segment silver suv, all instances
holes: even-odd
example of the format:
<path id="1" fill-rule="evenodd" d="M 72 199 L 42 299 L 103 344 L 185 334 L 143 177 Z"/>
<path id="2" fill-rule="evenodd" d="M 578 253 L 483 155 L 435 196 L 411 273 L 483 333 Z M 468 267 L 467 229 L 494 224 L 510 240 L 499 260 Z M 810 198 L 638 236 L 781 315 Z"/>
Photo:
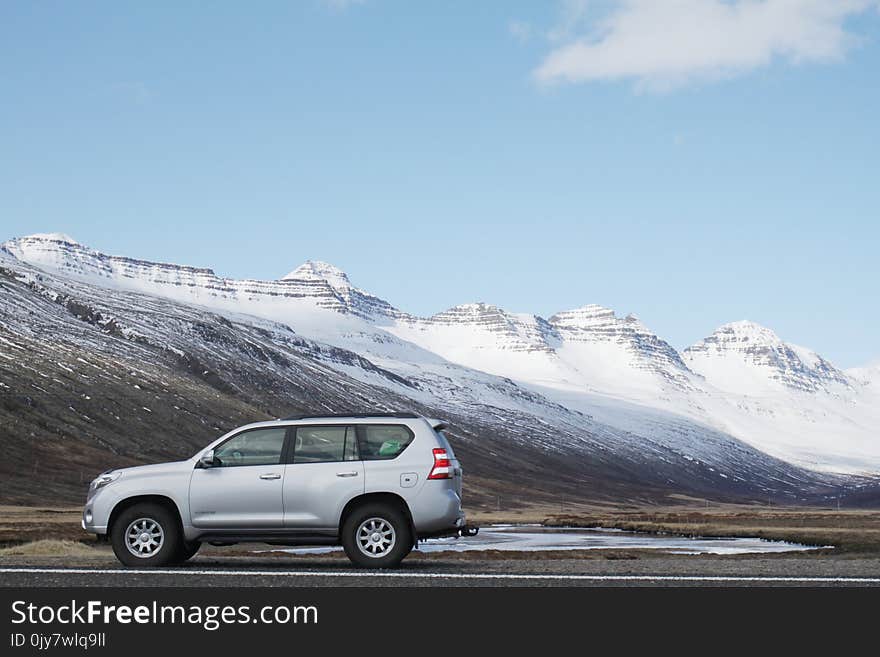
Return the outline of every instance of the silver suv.
<path id="1" fill-rule="evenodd" d="M 475 533 L 475 528 L 467 528 L 461 507 L 462 469 L 444 435 L 444 423 L 408 413 L 361 416 L 300 416 L 248 425 L 223 435 L 189 460 L 106 471 L 91 482 L 82 522 L 84 530 L 109 537 L 118 560 L 128 566 L 159 566 L 183 562 L 193 556 L 205 541 L 215 546 L 254 541 L 278 545 L 342 545 L 349 559 L 358 566 L 376 568 L 397 566 L 422 538 Z"/>

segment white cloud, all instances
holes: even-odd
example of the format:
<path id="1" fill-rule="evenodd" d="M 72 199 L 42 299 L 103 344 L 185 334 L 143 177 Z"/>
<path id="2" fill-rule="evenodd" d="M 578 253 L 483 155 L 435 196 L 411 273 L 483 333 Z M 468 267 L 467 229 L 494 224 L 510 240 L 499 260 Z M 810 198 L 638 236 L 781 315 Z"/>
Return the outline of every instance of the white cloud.
<path id="1" fill-rule="evenodd" d="M 697 80 L 716 79 L 745 73 L 780 59 L 795 63 L 827 61 L 840 58 L 857 39 L 845 26 L 846 19 L 874 7 L 880 9 L 880 0 L 619 0 L 605 17 L 591 23 L 585 20 L 586 4 L 569 0 L 563 7 L 562 28 L 554 33 L 569 34 L 562 44 L 551 51 L 533 74 L 539 82 L 548 83 L 631 79 L 641 88 L 666 89 Z M 570 34 L 574 23 L 580 35 Z"/>

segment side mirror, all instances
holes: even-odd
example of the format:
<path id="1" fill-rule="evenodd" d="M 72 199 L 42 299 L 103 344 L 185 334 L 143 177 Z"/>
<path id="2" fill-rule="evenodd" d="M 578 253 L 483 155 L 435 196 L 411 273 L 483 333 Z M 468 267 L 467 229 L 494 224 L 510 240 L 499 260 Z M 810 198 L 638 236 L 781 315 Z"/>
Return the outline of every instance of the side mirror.
<path id="1" fill-rule="evenodd" d="M 210 449 L 203 453 L 200 458 L 199 461 L 202 467 L 207 468 L 213 467 L 215 464 L 214 450 Z"/>

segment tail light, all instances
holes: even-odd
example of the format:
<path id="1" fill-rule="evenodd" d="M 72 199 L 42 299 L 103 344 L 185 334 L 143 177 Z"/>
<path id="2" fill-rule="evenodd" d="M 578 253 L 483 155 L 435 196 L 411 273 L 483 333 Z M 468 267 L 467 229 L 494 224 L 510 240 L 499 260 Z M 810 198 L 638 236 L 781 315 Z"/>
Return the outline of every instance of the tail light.
<path id="1" fill-rule="evenodd" d="M 434 464 L 428 478 L 430 480 L 449 479 L 452 477 L 451 470 L 451 463 L 445 448 L 433 448 Z"/>

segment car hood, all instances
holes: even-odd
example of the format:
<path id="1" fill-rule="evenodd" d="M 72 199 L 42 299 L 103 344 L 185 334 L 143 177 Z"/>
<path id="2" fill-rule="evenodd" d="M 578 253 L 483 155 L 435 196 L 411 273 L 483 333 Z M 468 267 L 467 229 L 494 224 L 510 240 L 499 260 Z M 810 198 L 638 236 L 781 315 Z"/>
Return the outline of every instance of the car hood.
<path id="1" fill-rule="evenodd" d="M 192 468 L 192 464 L 188 461 L 178 461 L 144 465 L 113 469 L 107 472 L 118 472 L 127 478 L 132 476 L 149 475 L 157 474 L 165 472 L 183 470 L 188 470 Z"/>

